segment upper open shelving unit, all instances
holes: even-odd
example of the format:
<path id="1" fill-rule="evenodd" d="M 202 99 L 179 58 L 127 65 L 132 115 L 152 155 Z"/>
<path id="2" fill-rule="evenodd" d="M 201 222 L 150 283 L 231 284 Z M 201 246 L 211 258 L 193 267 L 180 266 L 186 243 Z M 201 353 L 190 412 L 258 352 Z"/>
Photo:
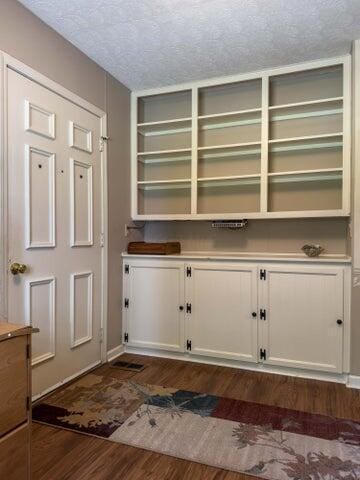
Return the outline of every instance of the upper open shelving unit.
<path id="1" fill-rule="evenodd" d="M 350 56 L 330 59 L 255 73 L 142 92 L 132 93 L 132 218 L 143 220 L 273 218 L 348 216 L 350 211 Z"/>

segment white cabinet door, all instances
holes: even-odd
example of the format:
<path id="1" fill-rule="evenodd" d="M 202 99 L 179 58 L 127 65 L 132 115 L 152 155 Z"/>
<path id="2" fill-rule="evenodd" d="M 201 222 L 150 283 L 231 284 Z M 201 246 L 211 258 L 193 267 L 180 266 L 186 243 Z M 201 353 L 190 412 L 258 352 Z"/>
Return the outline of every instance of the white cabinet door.
<path id="1" fill-rule="evenodd" d="M 342 372 L 343 334 L 343 269 L 339 268 L 313 267 L 285 266 L 271 266 L 266 269 L 266 280 L 260 281 L 261 289 L 259 308 L 266 310 L 266 320 L 260 322 L 260 326 L 262 337 L 262 345 L 266 352 L 266 363 L 300 368 L 336 372 Z"/>
<path id="2" fill-rule="evenodd" d="M 191 353 L 200 355 L 255 362 L 257 358 L 257 267 L 239 264 L 218 263 L 200 263 L 191 265 L 191 276 L 186 276 L 186 300 L 191 306 L 191 313 L 186 313 L 187 337 L 191 342 Z"/>
<path id="3" fill-rule="evenodd" d="M 184 351 L 184 264 L 179 262 L 166 261 L 154 261 L 145 259 L 143 260 L 133 260 L 125 262 L 129 267 L 129 273 L 125 273 L 124 306 L 124 315 L 127 335 L 126 339 L 129 346 L 159 349 L 171 351 Z"/>

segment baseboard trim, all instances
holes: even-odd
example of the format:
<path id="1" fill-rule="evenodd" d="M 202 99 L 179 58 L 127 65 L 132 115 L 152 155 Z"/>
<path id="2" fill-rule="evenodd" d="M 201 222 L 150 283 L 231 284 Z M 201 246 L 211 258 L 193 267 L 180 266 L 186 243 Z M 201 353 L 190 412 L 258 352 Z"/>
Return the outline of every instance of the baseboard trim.
<path id="1" fill-rule="evenodd" d="M 112 349 L 107 352 L 107 361 L 110 362 L 114 360 L 117 357 L 123 354 L 125 351 L 124 345 L 118 345 L 118 346 Z"/>
<path id="2" fill-rule="evenodd" d="M 56 389 L 64 385 L 88 372 L 101 365 L 101 361 L 97 361 L 83 369 L 72 375 L 66 378 L 62 381 L 48 388 L 40 393 L 33 396 L 32 397 L 32 402 L 34 402 L 55 390 Z"/>
<path id="3" fill-rule="evenodd" d="M 271 374 L 284 375 L 301 378 L 337 383 L 346 384 L 347 386 L 348 378 L 348 374 L 341 374 L 309 370 L 299 369 L 288 367 L 280 367 L 261 364 L 262 363 L 256 364 L 245 362 L 241 362 L 234 360 L 229 360 L 211 357 L 203 357 L 180 352 L 170 352 L 152 349 L 142 349 L 142 348 L 126 346 L 125 348 L 125 352 L 147 356 L 152 356 L 197 363 L 228 367 L 233 368 Z"/>
<path id="4" fill-rule="evenodd" d="M 360 376 L 353 375 L 349 375 L 348 377 L 347 386 L 349 388 L 360 389 Z"/>

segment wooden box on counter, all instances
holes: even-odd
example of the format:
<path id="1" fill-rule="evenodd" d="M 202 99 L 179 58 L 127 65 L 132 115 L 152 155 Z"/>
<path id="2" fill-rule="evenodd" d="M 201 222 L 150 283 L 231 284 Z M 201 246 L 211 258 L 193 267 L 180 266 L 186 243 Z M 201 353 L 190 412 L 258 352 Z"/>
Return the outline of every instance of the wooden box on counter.
<path id="1" fill-rule="evenodd" d="M 0 322 L 0 442 L 0 479 L 13 480 L 31 480 L 31 461 L 30 454 L 31 432 L 31 334 L 36 330 L 29 326 L 17 325 L 4 322 Z"/>
<path id="2" fill-rule="evenodd" d="M 154 243 L 140 242 L 130 242 L 128 245 L 128 253 L 131 254 L 156 255 L 172 255 L 181 253 L 181 246 L 179 242 Z"/>

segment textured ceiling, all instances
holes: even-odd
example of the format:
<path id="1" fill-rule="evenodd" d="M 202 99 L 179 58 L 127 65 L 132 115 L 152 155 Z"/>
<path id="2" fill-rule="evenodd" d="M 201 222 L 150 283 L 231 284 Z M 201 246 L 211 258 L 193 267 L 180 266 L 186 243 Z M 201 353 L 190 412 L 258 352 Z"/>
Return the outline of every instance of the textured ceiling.
<path id="1" fill-rule="evenodd" d="M 19 0 L 28 8 L 119 80 L 133 90 L 167 85 L 212 77 L 244 72 L 342 54 L 349 52 L 352 39 L 360 38 L 360 0 Z"/>

